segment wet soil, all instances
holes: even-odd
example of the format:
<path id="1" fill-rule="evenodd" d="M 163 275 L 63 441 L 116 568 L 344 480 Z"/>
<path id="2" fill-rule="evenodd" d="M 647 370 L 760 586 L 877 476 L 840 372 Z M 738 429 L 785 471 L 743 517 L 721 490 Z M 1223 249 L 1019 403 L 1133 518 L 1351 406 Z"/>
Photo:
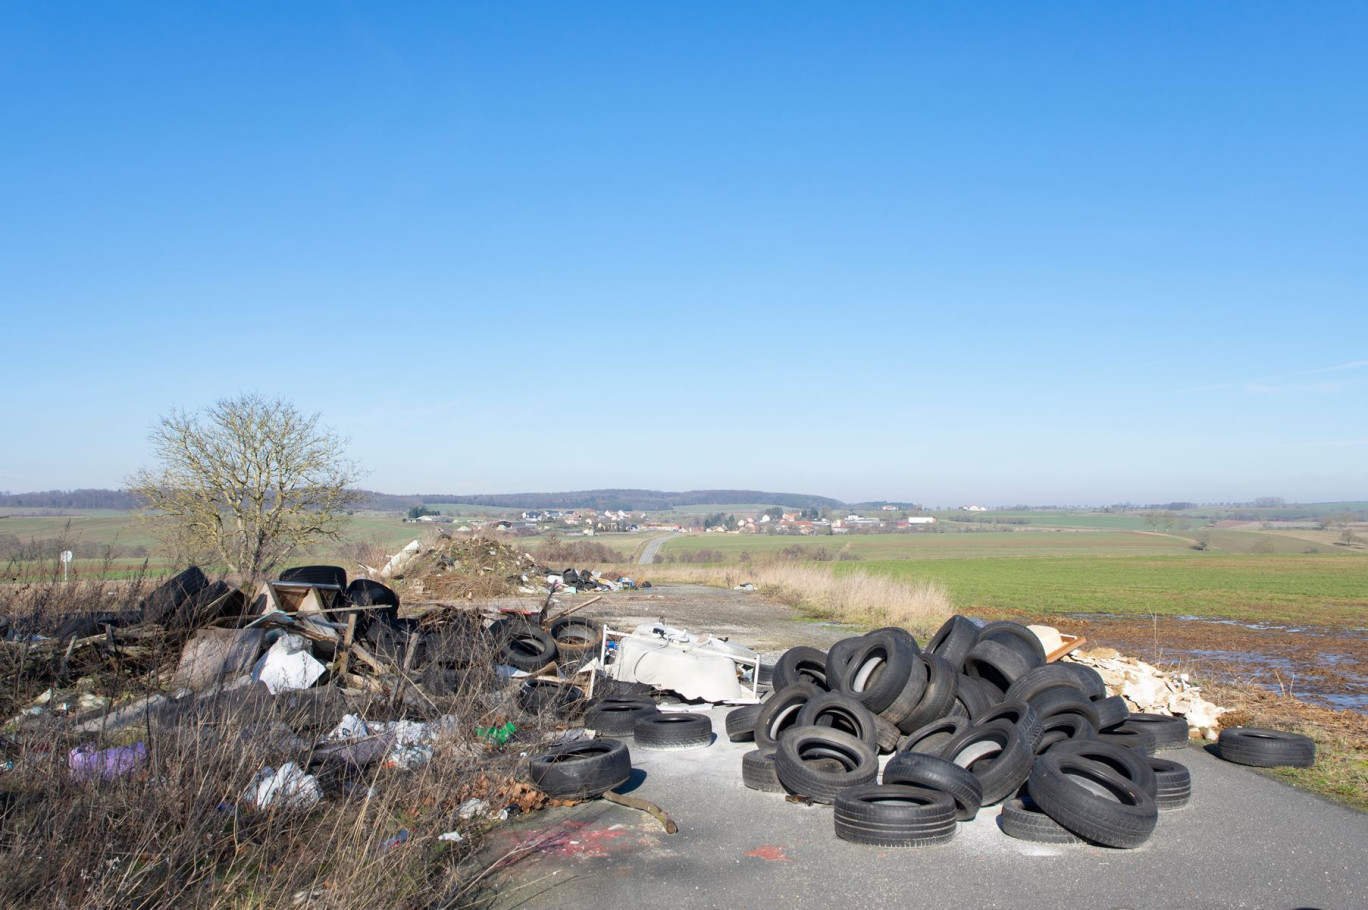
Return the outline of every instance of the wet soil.
<path id="1" fill-rule="evenodd" d="M 1328 708 L 1347 709 L 1368 713 L 1368 631 L 1250 624 L 1224 620 L 1164 617 L 1149 621 L 1134 617 L 1088 615 L 1052 621 L 1063 631 L 1087 636 L 1089 647 L 1106 646 L 1161 667 L 1190 673 L 1197 680 L 1239 686 L 1252 685 Z"/>

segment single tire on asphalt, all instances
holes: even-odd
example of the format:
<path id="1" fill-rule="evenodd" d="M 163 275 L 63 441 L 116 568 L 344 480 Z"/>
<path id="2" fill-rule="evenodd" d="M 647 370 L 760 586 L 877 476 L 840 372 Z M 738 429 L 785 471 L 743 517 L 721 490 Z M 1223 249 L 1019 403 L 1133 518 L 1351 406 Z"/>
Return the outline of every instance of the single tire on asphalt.
<path id="1" fill-rule="evenodd" d="M 688 713 L 657 713 L 643 715 L 636 718 L 633 725 L 634 740 L 637 746 L 644 749 L 690 749 L 708 747 L 712 741 L 711 719 L 707 715 Z"/>
<path id="2" fill-rule="evenodd" d="M 1144 844 L 1156 826 L 1158 810 L 1153 797 L 1138 786 L 1102 765 L 1077 756 L 1048 753 L 1036 760 L 1028 785 L 1030 796 L 1047 815 L 1072 832 L 1090 842 L 1118 848 L 1132 848 Z"/>
<path id="3" fill-rule="evenodd" d="M 725 720 L 725 726 L 730 742 L 753 742 L 756 724 L 762 705 L 756 704 L 742 706 L 734 709 L 727 714 Z"/>
<path id="4" fill-rule="evenodd" d="M 839 838 L 856 843 L 879 846 L 930 846 L 949 842 L 957 834 L 955 805 L 947 794 L 915 786 L 870 784 L 845 790 L 836 797 L 834 813 L 835 833 Z"/>
<path id="5" fill-rule="evenodd" d="M 549 796 L 562 799 L 587 799 L 597 797 L 629 780 L 631 772 L 631 761 L 628 749 L 624 743 L 610 739 L 583 740 L 552 747 L 544 752 L 529 758 L 529 777 L 534 785 Z"/>
<path id="6" fill-rule="evenodd" d="M 1154 736 L 1157 750 L 1184 749 L 1189 743 L 1189 730 L 1186 718 L 1149 713 L 1132 713 L 1125 722 L 1125 726 L 1140 729 L 1148 729 Z"/>
<path id="7" fill-rule="evenodd" d="M 1150 757 L 1148 761 L 1156 781 L 1155 801 L 1160 811 L 1167 811 L 1185 807 L 1190 802 L 1191 792 L 1191 778 L 1189 769 L 1180 763 L 1165 759 Z"/>
<path id="8" fill-rule="evenodd" d="M 1237 727 L 1220 731 L 1218 743 L 1219 756 L 1227 761 L 1257 767 L 1285 767 L 1308 768 L 1315 764 L 1315 743 L 1309 737 L 1294 733 L 1256 728 Z"/>
<path id="9" fill-rule="evenodd" d="M 589 708 L 584 715 L 584 725 L 597 733 L 613 737 L 633 737 L 636 720 L 641 717 L 659 712 L 655 705 L 629 702 L 609 702 L 605 700 Z"/>
<path id="10" fill-rule="evenodd" d="M 773 748 L 751 750 L 744 754 L 742 760 L 742 782 L 748 788 L 765 792 L 785 792 L 775 772 L 775 758 L 777 750 Z"/>
<path id="11" fill-rule="evenodd" d="M 1017 839 L 1038 843 L 1061 844 L 1080 844 L 1085 842 L 1045 814 L 1029 797 L 1011 799 L 1004 802 L 998 818 L 999 827 L 1007 835 Z"/>

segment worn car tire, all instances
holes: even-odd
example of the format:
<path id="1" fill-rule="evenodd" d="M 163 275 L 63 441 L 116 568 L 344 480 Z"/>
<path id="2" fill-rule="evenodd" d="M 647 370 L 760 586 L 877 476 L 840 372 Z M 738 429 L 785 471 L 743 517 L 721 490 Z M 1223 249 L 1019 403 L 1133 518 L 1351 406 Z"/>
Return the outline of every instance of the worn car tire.
<path id="1" fill-rule="evenodd" d="M 976 643 L 965 658 L 964 673 L 992 685 L 1004 696 L 1013 683 L 1031 670 L 1032 666 L 1025 657 L 1006 645 L 989 638 Z"/>
<path id="2" fill-rule="evenodd" d="M 1009 797 L 1027 780 L 1031 772 L 1033 757 L 1018 726 L 1004 719 L 987 724 L 970 727 L 945 744 L 941 751 L 941 757 L 972 772 L 979 779 L 982 789 L 982 805 L 993 805 Z"/>
<path id="3" fill-rule="evenodd" d="M 775 769 L 775 758 L 777 750 L 773 748 L 750 750 L 742 756 L 742 780 L 746 787 L 764 792 L 785 792 L 784 788 L 777 776 Z"/>
<path id="4" fill-rule="evenodd" d="M 597 655 L 601 641 L 602 631 L 601 625 L 591 620 L 578 617 L 562 617 L 552 622 L 548 631 L 556 644 L 558 653 L 568 660 L 583 661 Z"/>
<path id="5" fill-rule="evenodd" d="M 972 720 L 964 715 L 951 715 L 933 721 L 916 729 L 904 737 L 898 744 L 897 752 L 914 752 L 939 755 L 945 744 L 959 734 L 973 725 Z"/>
<path id="6" fill-rule="evenodd" d="M 1029 793 L 1041 810 L 1070 831 L 1090 842 L 1118 848 L 1134 848 L 1145 842 L 1155 829 L 1158 811 L 1153 797 L 1138 786 L 1102 765 L 1077 756 L 1048 753 L 1036 760 L 1029 781 Z"/>
<path id="7" fill-rule="evenodd" d="M 862 644 L 863 636 L 853 636 L 839 640 L 828 649 L 826 663 L 826 676 L 828 680 L 837 680 L 842 676 L 849 661 Z"/>
<path id="8" fill-rule="evenodd" d="M 762 704 L 740 706 L 727 713 L 725 720 L 725 728 L 730 742 L 754 742 L 756 724 Z"/>
<path id="9" fill-rule="evenodd" d="M 993 686 L 965 674 L 958 674 L 956 681 L 956 707 L 963 710 L 966 715 L 976 722 L 993 707 L 1003 701 L 1003 695 Z"/>
<path id="10" fill-rule="evenodd" d="M 1256 728 L 1237 727 L 1220 731 L 1218 749 L 1220 757 L 1231 762 L 1258 767 L 1285 767 L 1306 768 L 1315 764 L 1315 744 L 1313 740 L 1300 734 Z"/>
<path id="11" fill-rule="evenodd" d="M 1106 731 L 1123 723 L 1129 718 L 1130 714 L 1128 706 L 1124 698 L 1120 695 L 1107 697 L 1093 701 L 1098 717 L 1097 730 Z"/>
<path id="12" fill-rule="evenodd" d="M 1182 808 L 1189 803 L 1191 796 L 1191 777 L 1189 769 L 1180 763 L 1165 759 L 1150 757 L 1148 762 L 1154 774 L 1156 783 L 1155 800 L 1160 811 L 1167 811 Z"/>
<path id="13" fill-rule="evenodd" d="M 978 641 L 996 641 L 1015 651 L 1024 658 L 1031 667 L 1038 667 L 1045 664 L 1047 655 L 1039 638 L 1024 624 L 1012 621 L 996 621 L 987 623 L 979 630 Z"/>
<path id="14" fill-rule="evenodd" d="M 896 725 L 906 720 L 919 705 L 929 682 L 929 672 L 924 657 L 919 653 L 913 653 L 911 660 L 911 668 L 904 684 L 887 707 L 877 713 L 891 723 Z"/>
<path id="15" fill-rule="evenodd" d="M 829 728 L 810 726 L 800 726 L 789 729 L 779 742 L 776 758 L 776 772 L 780 781 L 789 792 L 823 803 L 832 803 L 840 792 L 853 787 L 874 782 L 879 771 L 876 751 L 857 737 Z"/>
<path id="16" fill-rule="evenodd" d="M 888 708 L 903 690 L 919 659 L 907 637 L 884 631 L 869 633 L 862 638 L 862 643 L 848 662 L 843 673 L 830 687 L 862 703 L 871 711 L 876 713 Z"/>
<path id="17" fill-rule="evenodd" d="M 1156 750 L 1184 749 L 1189 744 L 1189 728 L 1186 719 L 1182 717 L 1149 713 L 1132 713 L 1125 722 L 1125 726 L 1149 730 L 1154 736 Z"/>
<path id="18" fill-rule="evenodd" d="M 654 704 L 603 701 L 592 706 L 586 711 L 583 724 L 597 733 L 613 737 L 633 737 L 636 719 L 659 711 Z"/>
<path id="19" fill-rule="evenodd" d="M 1082 683 L 1084 690 L 1090 699 L 1095 701 L 1107 697 L 1108 692 L 1105 682 L 1099 672 L 1091 666 L 1074 661 L 1061 661 L 1056 664 L 1071 671 Z"/>
<path id="20" fill-rule="evenodd" d="M 1074 689 L 1088 697 L 1083 681 L 1067 665 L 1056 663 L 1033 668 L 1013 683 L 1005 693 L 1007 701 L 1029 701 L 1048 689 L 1059 687 L 1066 687 Z"/>
<path id="21" fill-rule="evenodd" d="M 983 803 L 982 785 L 978 777 L 968 770 L 938 756 L 914 752 L 901 752 L 895 754 L 885 765 L 882 777 L 883 784 L 908 784 L 927 788 L 948 794 L 953 799 L 956 806 L 956 816 L 959 821 L 973 820 Z"/>
<path id="22" fill-rule="evenodd" d="M 876 726 L 875 715 L 859 702 L 838 692 L 825 692 L 807 701 L 799 711 L 795 721 L 796 726 L 821 726 L 847 733 L 860 739 L 877 751 L 880 744 Z"/>
<path id="23" fill-rule="evenodd" d="M 1059 844 L 1080 844 L 1085 842 L 1044 813 L 1029 797 L 1011 799 L 1004 802 L 998 818 L 999 827 L 1007 835 L 1017 839 L 1038 843 Z"/>
<path id="24" fill-rule="evenodd" d="M 1112 743 L 1135 750 L 1145 755 L 1153 755 L 1157 750 L 1154 734 L 1150 729 L 1144 728 L 1130 727 L 1128 721 L 1114 727 L 1110 731 L 1096 733 L 1096 739 Z"/>
<path id="25" fill-rule="evenodd" d="M 836 688 L 829 680 L 827 672 L 827 654 L 815 648 L 804 646 L 787 649 L 775 664 L 771 684 L 776 691 L 800 682 L 808 682 L 824 690 Z"/>
<path id="26" fill-rule="evenodd" d="M 1015 724 L 1021 732 L 1029 750 L 1034 755 L 1044 730 L 1043 723 L 1036 711 L 1026 702 L 1007 701 L 993 707 L 976 720 L 976 724 L 985 724 L 1000 720 L 1005 720 Z"/>
<path id="27" fill-rule="evenodd" d="M 979 627 L 971 620 L 961 615 L 955 615 L 946 620 L 928 643 L 924 651 L 941 657 L 950 662 L 956 673 L 960 672 L 970 649 L 978 642 Z"/>
<path id="28" fill-rule="evenodd" d="M 1133 749 L 1096 739 L 1082 739 L 1058 743 L 1051 751 L 1051 755 L 1073 755 L 1102 765 L 1137 785 L 1152 796 L 1157 794 L 1157 780 L 1150 763 L 1151 759 Z"/>
<path id="29" fill-rule="evenodd" d="M 754 730 L 754 739 L 758 748 L 773 748 L 788 729 L 796 725 L 798 713 L 806 702 L 819 696 L 823 691 L 809 681 L 791 685 L 776 691 L 763 702 Z"/>
<path id="30" fill-rule="evenodd" d="M 915 709 L 897 725 L 902 732 L 907 733 L 948 715 L 955 702 L 959 674 L 949 661 L 936 655 L 923 653 L 921 662 L 929 676 L 922 696 Z"/>
<path id="31" fill-rule="evenodd" d="M 1064 686 L 1045 689 L 1027 701 L 1040 717 L 1044 721 L 1060 713 L 1070 712 L 1086 717 L 1095 730 L 1098 726 L 1099 718 L 1096 703 L 1088 699 L 1082 690 Z"/>
<path id="32" fill-rule="evenodd" d="M 1096 737 L 1096 730 L 1087 718 L 1074 712 L 1062 712 L 1049 718 L 1042 718 L 1042 734 L 1036 746 L 1036 755 L 1046 754 L 1057 743 L 1080 739 L 1092 739 Z"/>
<path id="33" fill-rule="evenodd" d="M 627 781 L 631 774 L 631 761 L 628 749 L 624 743 L 610 739 L 579 740 L 556 746 L 529 758 L 528 770 L 532 784 L 552 798 L 565 799 L 587 799 L 597 797 Z"/>
<path id="34" fill-rule="evenodd" d="M 577 687 L 556 680 L 537 678 L 527 678 L 523 683 L 518 692 L 519 705 L 526 711 L 532 714 L 549 714 L 566 717 L 584 712 L 584 695 Z"/>
<path id="35" fill-rule="evenodd" d="M 953 839 L 957 830 L 955 805 L 946 793 L 913 786 L 869 784 L 844 790 L 835 798 L 834 817 L 835 833 L 839 838 L 855 843 L 887 847 L 906 846 L 928 846 L 946 843 Z"/>
<path id="36" fill-rule="evenodd" d="M 657 713 L 640 715 L 634 721 L 633 732 L 636 745 L 641 748 L 662 750 L 703 748 L 709 746 L 712 740 L 711 720 L 707 715 L 687 713 Z"/>
<path id="37" fill-rule="evenodd" d="M 533 623 L 519 619 L 500 619 L 490 626 L 490 632 L 493 636 L 499 660 L 511 667 L 529 672 L 537 670 L 556 660 L 557 648 L 554 640 L 549 633 Z"/>

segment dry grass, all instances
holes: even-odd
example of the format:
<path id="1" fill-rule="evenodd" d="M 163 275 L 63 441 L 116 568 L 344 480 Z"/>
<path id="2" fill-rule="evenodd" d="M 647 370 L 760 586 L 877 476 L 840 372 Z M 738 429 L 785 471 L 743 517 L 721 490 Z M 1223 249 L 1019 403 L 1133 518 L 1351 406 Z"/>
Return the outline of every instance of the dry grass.
<path id="1" fill-rule="evenodd" d="M 652 580 L 694 583 L 728 587 L 747 582 L 754 584 L 762 592 L 811 616 L 865 626 L 895 625 L 908 629 L 920 638 L 931 635 L 953 612 L 946 589 L 936 582 L 871 575 L 860 571 L 846 571 L 837 575 L 831 565 L 813 565 L 773 562 L 744 567 L 729 566 L 707 567 L 656 564 L 647 569 Z"/>
<path id="2" fill-rule="evenodd" d="M 269 908 L 429 908 L 466 906 L 474 899 L 489 862 L 477 850 L 486 821 L 459 819 L 457 809 L 467 797 L 484 798 L 493 812 L 509 804 L 530 811 L 546 801 L 522 782 L 527 752 L 564 723 L 561 717 L 526 713 L 493 675 L 492 641 L 475 627 L 455 625 L 445 648 L 466 666 L 455 694 L 428 697 L 407 686 L 397 699 L 329 686 L 271 696 L 260 686 L 176 700 L 132 726 L 105 733 L 75 733 L 72 718 L 59 716 L 58 703 L 76 704 L 82 692 L 114 697 L 115 704 L 164 692 L 180 646 L 172 639 L 150 658 L 153 668 L 97 659 L 82 665 L 12 660 L 20 645 L 1 644 L 0 719 L 0 906 L 7 908 L 212 908 L 216 910 L 265 910 Z M 431 761 L 409 770 L 378 763 L 359 769 L 325 758 L 315 745 L 348 712 L 372 720 L 456 718 L 456 723 L 433 744 Z M 0 585 L 0 611 L 30 632 L 49 633 L 66 613 L 134 608 L 147 586 L 86 580 L 63 583 L 59 570 L 44 583 Z M 323 800 L 310 808 L 254 808 L 244 797 L 259 770 L 291 761 L 310 768 L 324 790 Z M 68 756 L 76 746 L 107 748 L 144 743 L 147 758 L 131 773 L 84 780 L 72 774 Z M 518 735 L 504 746 L 485 742 L 474 731 L 506 722 L 514 722 Z M 14 717 L 48 688 L 54 692 L 44 715 Z M 459 844 L 437 839 L 452 829 L 465 835 Z"/>
<path id="3" fill-rule="evenodd" d="M 1290 784 L 1368 812 L 1368 717 L 1355 711 L 1327 709 L 1253 686 L 1203 681 L 1203 696 L 1216 703 L 1233 709 L 1220 717 L 1223 728 L 1245 726 L 1296 732 L 1310 737 L 1317 743 L 1316 765 L 1306 769 L 1280 768 L 1268 772 Z"/>

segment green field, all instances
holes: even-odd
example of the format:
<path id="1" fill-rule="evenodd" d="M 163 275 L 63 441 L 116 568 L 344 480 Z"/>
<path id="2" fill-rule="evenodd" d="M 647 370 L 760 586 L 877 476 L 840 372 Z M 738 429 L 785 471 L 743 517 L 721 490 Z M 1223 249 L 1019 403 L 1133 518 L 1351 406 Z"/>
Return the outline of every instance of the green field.
<path id="1" fill-rule="evenodd" d="M 867 534 L 820 536 L 701 534 L 679 535 L 667 542 L 662 549 L 664 553 L 708 549 L 723 553 L 727 562 L 738 562 L 743 552 L 760 559 L 794 546 L 809 550 L 824 549 L 833 555 L 843 550 L 863 560 L 909 560 L 950 558 L 1051 556 L 1078 553 L 1113 556 L 1190 552 L 1191 541 L 1169 536 L 1131 532 L 1040 530 L 1036 531 Z"/>
<path id="2" fill-rule="evenodd" d="M 947 587 L 958 610 L 972 613 L 1037 615 L 1082 613 L 1228 616 L 1238 618 L 1361 628 L 1368 625 L 1368 559 L 1339 558 L 1323 555 L 1260 556 L 1193 555 L 1116 557 L 1077 556 L 1022 559 L 955 559 L 882 561 L 840 564 L 836 571 L 864 571 L 940 582 Z"/>

